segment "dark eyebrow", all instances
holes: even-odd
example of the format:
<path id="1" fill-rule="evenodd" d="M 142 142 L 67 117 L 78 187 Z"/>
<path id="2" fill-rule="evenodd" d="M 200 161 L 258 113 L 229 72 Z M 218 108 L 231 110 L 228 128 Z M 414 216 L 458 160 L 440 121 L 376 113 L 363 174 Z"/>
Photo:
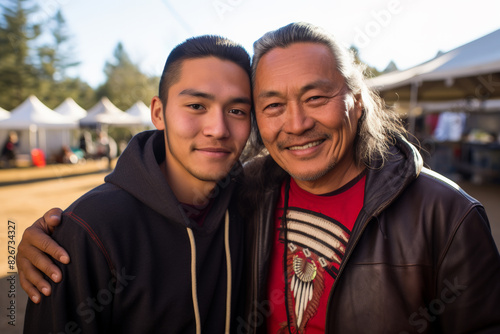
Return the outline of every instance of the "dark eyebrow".
<path id="1" fill-rule="evenodd" d="M 196 97 L 204 98 L 213 101 L 216 99 L 215 95 L 203 92 L 193 89 L 185 89 L 178 94 L 181 95 L 186 95 Z M 250 98 L 244 97 L 236 97 L 232 99 L 231 98 L 230 103 L 240 103 L 245 104 L 252 105 L 252 102 Z"/>
<path id="2" fill-rule="evenodd" d="M 236 97 L 238 98 L 231 99 L 231 103 L 236 103 L 247 104 L 251 106 L 252 104 L 252 103 L 251 99 L 244 97 Z"/>
<path id="3" fill-rule="evenodd" d="M 185 89 L 178 94 L 181 95 L 187 95 L 195 97 L 199 97 L 211 100 L 215 100 L 215 96 L 211 94 L 210 94 L 195 90 L 196 89 Z"/>

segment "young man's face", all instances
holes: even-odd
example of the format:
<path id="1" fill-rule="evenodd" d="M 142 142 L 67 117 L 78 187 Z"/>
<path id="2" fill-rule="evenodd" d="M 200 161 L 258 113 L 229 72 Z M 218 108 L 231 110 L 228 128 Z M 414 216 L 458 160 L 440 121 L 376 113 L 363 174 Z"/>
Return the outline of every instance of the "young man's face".
<path id="1" fill-rule="evenodd" d="M 167 177 L 175 178 L 175 182 L 184 181 L 186 187 L 205 182 L 215 182 L 224 177 L 237 161 L 244 147 L 250 132 L 251 91 L 249 78 L 246 72 L 233 62 L 212 57 L 198 58 L 183 61 L 179 80 L 169 88 L 164 114 L 164 125 L 166 129 L 166 145 Z M 161 103 L 159 99 L 155 98 L 152 103 Z M 161 130 L 161 124 L 154 123 Z"/>
<path id="2" fill-rule="evenodd" d="M 325 45 L 314 43 L 297 43 L 285 48 L 275 48 L 262 57 L 257 67 L 254 89 L 254 99 L 257 123 L 264 143 L 274 160 L 294 178 L 305 189 L 313 192 L 318 184 L 325 184 L 328 180 L 349 174 L 354 163 L 353 146 L 358 120 L 361 116 L 361 107 L 359 102 L 354 102 L 342 76 L 336 67 L 336 62 L 329 49 Z"/>

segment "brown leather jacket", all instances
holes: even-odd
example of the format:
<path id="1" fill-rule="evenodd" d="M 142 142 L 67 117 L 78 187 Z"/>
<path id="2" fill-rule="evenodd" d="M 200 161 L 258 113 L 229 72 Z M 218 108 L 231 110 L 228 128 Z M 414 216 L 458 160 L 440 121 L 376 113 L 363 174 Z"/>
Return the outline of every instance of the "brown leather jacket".
<path id="1" fill-rule="evenodd" d="M 422 167 L 420 156 L 413 146 L 400 139 L 392 149 L 392 155 L 382 168 L 373 165 L 367 172 L 364 204 L 353 229 L 340 270 L 329 297 L 326 324 L 326 333 L 500 333 L 500 256 L 491 234 L 489 223 L 483 206 L 450 181 Z M 268 268 L 273 243 L 274 209 L 279 196 L 280 185 L 288 175 L 269 158 L 265 157 L 246 165 L 247 187 L 242 204 L 252 210 L 245 213 L 248 219 L 247 274 L 247 296 L 245 316 L 238 318 L 234 328 L 237 333 L 266 333 L 266 317 L 272 312 L 266 299 Z"/>

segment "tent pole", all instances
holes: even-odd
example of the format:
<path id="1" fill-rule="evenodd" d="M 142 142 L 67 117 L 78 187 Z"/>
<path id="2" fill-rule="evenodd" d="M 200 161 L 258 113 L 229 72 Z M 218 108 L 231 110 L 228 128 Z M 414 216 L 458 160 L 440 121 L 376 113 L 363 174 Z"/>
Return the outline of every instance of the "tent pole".
<path id="1" fill-rule="evenodd" d="M 47 147 L 47 141 L 46 130 L 44 127 L 43 129 L 39 129 L 39 136 L 40 138 L 39 147 L 44 153 L 46 157 L 48 156 Z"/>
<path id="2" fill-rule="evenodd" d="M 413 135 L 415 135 L 415 122 L 416 124 L 415 110 L 417 106 L 419 82 L 415 81 L 411 83 L 410 102 L 408 119 L 409 117 L 409 132 Z"/>
<path id="3" fill-rule="evenodd" d="M 30 149 L 29 147 L 30 154 L 32 150 L 38 146 L 37 139 L 37 133 L 38 129 L 36 125 L 35 124 L 31 124 L 29 127 L 29 143 Z"/>

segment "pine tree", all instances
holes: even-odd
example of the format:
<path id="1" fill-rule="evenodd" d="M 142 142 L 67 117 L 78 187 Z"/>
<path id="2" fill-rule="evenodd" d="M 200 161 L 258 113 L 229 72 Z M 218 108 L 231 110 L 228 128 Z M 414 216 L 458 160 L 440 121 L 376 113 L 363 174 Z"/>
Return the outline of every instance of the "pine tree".
<path id="1" fill-rule="evenodd" d="M 53 108 L 62 102 L 66 97 L 74 95 L 75 91 L 71 92 L 68 86 L 69 82 L 77 79 L 68 78 L 67 73 L 67 69 L 78 65 L 80 61 L 75 61 L 70 36 L 67 32 L 67 27 L 66 22 L 60 9 L 45 25 L 50 31 L 51 41 L 43 45 L 38 48 L 38 66 L 39 72 L 37 86 L 38 96 L 48 106 Z M 81 85 L 77 84 L 76 86 L 84 87 L 86 85 Z"/>
<path id="2" fill-rule="evenodd" d="M 49 78 L 54 82 L 61 81 L 67 77 L 66 74 L 67 69 L 78 65 L 81 62 L 74 60 L 73 48 L 71 41 L 70 36 L 67 32 L 68 28 L 67 27 L 66 21 L 60 9 L 48 23 L 53 40 L 52 43 L 46 44 L 38 49 L 38 52 L 40 59 L 42 74 Z"/>
<path id="3" fill-rule="evenodd" d="M 106 75 L 106 82 L 98 88 L 97 96 L 101 97 L 106 96 L 119 108 L 123 110 L 127 109 L 140 100 L 149 105 L 151 99 L 156 93 L 157 87 L 159 82 L 157 78 L 150 78 L 141 72 L 138 65 L 134 64 L 125 50 L 122 43 L 118 43 L 113 54 L 114 60 L 105 64 L 104 71 Z"/>
<path id="4" fill-rule="evenodd" d="M 360 64 L 364 64 L 366 68 L 365 67 L 365 72 L 367 76 L 371 77 L 375 77 L 380 75 L 382 73 L 379 71 L 374 67 L 370 66 L 362 61 L 360 57 L 359 56 L 359 50 L 357 47 L 353 46 L 351 46 L 350 49 L 351 51 L 354 55 L 356 63 Z"/>
<path id="5" fill-rule="evenodd" d="M 29 23 L 28 17 L 36 11 L 37 7 L 32 4 L 30 0 L 3 0 L 5 1 L 1 8 L 3 12 L 0 25 L 0 106 L 9 110 L 14 108 L 27 98 L 33 90 L 36 80 L 36 70 L 30 54 L 30 42 L 37 38 L 40 34 L 40 25 L 33 23 Z"/>

